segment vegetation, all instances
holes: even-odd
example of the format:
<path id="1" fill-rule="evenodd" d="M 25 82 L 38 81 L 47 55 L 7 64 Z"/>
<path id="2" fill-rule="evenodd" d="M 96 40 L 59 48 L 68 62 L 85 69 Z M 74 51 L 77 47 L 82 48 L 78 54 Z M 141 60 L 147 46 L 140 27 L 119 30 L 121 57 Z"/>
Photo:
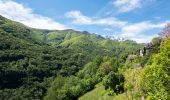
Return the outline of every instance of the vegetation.
<path id="1" fill-rule="evenodd" d="M 82 32 L 71 30 L 42 30 L 30 28 L 19 23 L 12 21 L 0 16 L 0 99 L 3 100 L 53 100 L 73 100 L 78 99 L 83 100 L 87 98 L 92 98 L 95 100 L 105 100 L 114 99 L 118 100 L 127 99 L 131 100 L 133 99 L 137 100 L 142 98 L 150 100 L 154 100 L 158 99 L 163 100 L 170 98 L 170 67 L 169 69 L 170 61 L 170 40 L 167 34 L 169 34 L 168 28 L 165 29 L 159 37 L 153 39 L 152 42 L 145 46 L 130 40 L 120 41 L 102 37 L 98 35 L 87 33 L 89 32 Z M 138 54 L 141 47 L 143 51 L 143 55 Z M 100 90 L 99 94 L 96 93 Z"/>
<path id="2" fill-rule="evenodd" d="M 103 83 L 100 83 L 96 85 L 95 88 L 91 91 L 90 91 L 84 95 L 79 98 L 79 100 L 113 100 L 114 96 L 112 96 L 108 95 L 108 91 L 106 90 L 105 89 L 103 85 L 101 84 Z"/>

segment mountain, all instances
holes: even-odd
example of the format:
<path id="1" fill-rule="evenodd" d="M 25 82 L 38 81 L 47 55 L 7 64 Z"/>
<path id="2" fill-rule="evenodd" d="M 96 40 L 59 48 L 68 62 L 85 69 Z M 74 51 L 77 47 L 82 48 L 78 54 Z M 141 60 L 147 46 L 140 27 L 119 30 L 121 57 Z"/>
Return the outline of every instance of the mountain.
<path id="1" fill-rule="evenodd" d="M 140 48 L 144 46 L 142 45 L 130 40 L 123 41 L 113 40 L 106 38 L 104 38 L 99 35 L 89 33 L 85 31 L 84 32 L 76 31 L 71 29 L 65 30 L 47 30 L 37 29 L 31 28 L 22 24 L 8 19 L 0 15 L 0 99 L 3 100 L 9 99 L 8 100 L 24 99 L 28 100 L 35 99 L 41 99 L 47 94 L 48 89 L 50 91 L 51 83 L 56 82 L 55 80 L 59 77 L 63 77 L 61 82 L 65 79 L 69 79 L 70 80 L 72 76 L 76 77 L 81 76 L 80 72 L 84 73 L 89 70 L 88 66 L 92 66 L 88 64 L 98 57 L 103 59 L 103 63 L 111 58 L 108 57 L 114 57 L 118 59 L 120 58 L 125 59 L 118 62 L 125 61 L 127 55 L 133 52 L 134 54 Z M 84 90 L 84 91 L 71 96 L 73 98 L 83 94 L 93 87 L 96 83 L 94 82 L 92 86 Z M 80 83 L 83 82 L 80 78 L 76 78 Z M 114 60 L 115 65 L 117 60 Z M 89 83 L 87 87 L 90 85 Z"/>
<path id="2" fill-rule="evenodd" d="M 0 15 L 1 30 L 11 34 L 16 37 L 30 41 L 35 42 L 40 42 L 47 43 L 55 47 L 61 47 L 76 48 L 76 51 L 81 52 L 79 51 L 83 51 L 87 53 L 97 52 L 98 53 L 104 53 L 116 48 L 128 49 L 139 48 L 140 45 L 133 41 L 125 41 L 120 42 L 116 40 L 107 39 L 95 34 L 91 34 L 85 31 L 81 32 L 79 31 L 75 31 L 71 29 L 65 30 L 43 30 L 30 28 L 20 23 L 9 20 L 1 16 Z M 125 47 L 127 43 L 128 47 Z M 94 51 L 95 50 L 97 51 Z"/>

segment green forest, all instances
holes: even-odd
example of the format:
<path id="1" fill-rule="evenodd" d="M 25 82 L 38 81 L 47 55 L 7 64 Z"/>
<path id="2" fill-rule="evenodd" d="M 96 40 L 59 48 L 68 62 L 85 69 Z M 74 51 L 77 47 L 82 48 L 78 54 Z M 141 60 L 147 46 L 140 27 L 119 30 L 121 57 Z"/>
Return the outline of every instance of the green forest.
<path id="1" fill-rule="evenodd" d="M 141 44 L 131 40 L 126 40 L 122 41 L 118 39 L 105 38 L 99 35 L 93 34 L 86 31 L 81 32 L 70 29 L 64 30 L 48 30 L 31 28 L 20 23 L 8 19 L 0 15 L 0 100 L 146 100 L 168 100 L 170 97 L 170 25 L 166 26 L 158 37 L 153 38 L 151 42 L 147 44 Z"/>

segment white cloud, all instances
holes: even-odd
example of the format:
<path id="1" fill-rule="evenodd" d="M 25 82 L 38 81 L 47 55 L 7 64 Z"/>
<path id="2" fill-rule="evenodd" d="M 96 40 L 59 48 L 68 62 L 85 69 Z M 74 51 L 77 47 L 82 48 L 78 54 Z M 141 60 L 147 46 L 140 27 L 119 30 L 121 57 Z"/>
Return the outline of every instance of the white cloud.
<path id="1" fill-rule="evenodd" d="M 131 37 L 130 39 L 138 42 L 139 43 L 148 43 L 154 38 L 152 37 L 157 37 L 158 35 L 159 34 L 154 34 L 152 35 L 138 35 L 135 37 Z"/>
<path id="2" fill-rule="evenodd" d="M 167 22 L 163 23 L 153 24 L 153 23 L 146 21 L 148 22 L 143 22 L 132 24 L 127 25 L 122 28 L 122 32 L 123 34 L 121 35 L 126 37 L 127 35 L 128 37 L 132 36 L 136 36 L 138 34 L 145 32 L 149 30 L 156 29 L 158 28 L 159 29 L 164 27 L 166 23 Z"/>
<path id="3" fill-rule="evenodd" d="M 13 20 L 16 21 L 20 22 L 28 26 L 33 28 L 46 29 L 58 29 L 60 30 L 65 29 L 67 28 L 63 25 L 47 17 L 45 17 L 41 15 L 35 14 L 32 10 L 31 8 L 26 7 L 23 5 L 19 3 L 15 2 L 11 0 L 0 0 L 0 15 L 1 15 L 8 18 Z"/>
<path id="4" fill-rule="evenodd" d="M 110 28 L 104 28 L 104 31 L 112 32 L 113 30 Z"/>
<path id="5" fill-rule="evenodd" d="M 148 21 L 144 22 L 137 23 L 131 24 L 129 24 L 123 27 L 122 27 L 120 36 L 123 37 L 134 40 L 140 43 L 144 43 L 143 42 L 145 43 L 150 41 L 153 37 L 158 36 L 157 33 L 150 35 L 152 34 L 143 34 L 146 33 L 148 31 L 150 31 L 156 29 L 160 29 L 164 27 L 168 21 L 161 23 L 159 23 L 155 24 Z"/>
<path id="6" fill-rule="evenodd" d="M 154 2 L 158 1 L 156 0 L 109 0 L 107 4 L 103 5 L 105 6 L 97 12 L 97 15 L 102 16 L 113 16 L 118 15 L 122 13 L 126 13 L 134 11 L 139 11 L 140 8 L 141 9 L 145 8 L 143 9 L 150 7 L 154 5 Z M 139 13 L 141 12 L 137 12 Z"/>
<path id="7" fill-rule="evenodd" d="M 103 18 L 100 19 L 100 18 L 89 17 L 84 15 L 79 11 L 72 11 L 67 13 L 64 15 L 68 18 L 72 18 L 74 24 L 83 25 L 94 25 L 109 26 L 103 29 L 104 31 L 113 32 L 115 31 L 111 29 L 112 28 L 120 30 L 119 32 L 115 32 L 118 33 L 115 37 L 122 37 L 127 39 L 131 39 L 137 41 L 139 43 L 145 43 L 150 41 L 153 37 L 158 36 L 157 33 L 153 34 L 155 33 L 146 34 L 147 32 L 151 32 L 156 29 L 162 29 L 168 21 L 167 21 L 160 23 L 153 23 L 149 21 L 140 22 L 136 23 L 131 23 L 124 21 L 122 21 L 113 17 Z M 110 28 L 109 29 L 110 25 L 112 27 Z"/>
<path id="8" fill-rule="evenodd" d="M 140 8 L 141 6 L 141 1 L 143 0 L 115 0 L 114 2 L 113 0 L 113 5 L 119 9 L 119 12 L 128 12 L 133 10 L 137 8 Z"/>
<path id="9" fill-rule="evenodd" d="M 82 15 L 80 11 L 72 11 L 68 12 L 64 15 L 68 18 L 72 18 L 76 20 L 73 20 L 73 23 L 78 24 L 92 24 L 92 22 L 91 18 L 90 18 L 86 16 Z"/>
<path id="10" fill-rule="evenodd" d="M 117 19 L 113 17 L 101 18 L 93 18 L 86 16 L 85 16 L 79 11 L 71 11 L 69 12 L 68 12 L 64 15 L 68 18 L 72 18 L 73 19 L 73 23 L 75 24 L 84 25 L 95 25 L 110 26 L 121 27 L 127 24 L 127 23 L 126 21 L 122 21 Z"/>

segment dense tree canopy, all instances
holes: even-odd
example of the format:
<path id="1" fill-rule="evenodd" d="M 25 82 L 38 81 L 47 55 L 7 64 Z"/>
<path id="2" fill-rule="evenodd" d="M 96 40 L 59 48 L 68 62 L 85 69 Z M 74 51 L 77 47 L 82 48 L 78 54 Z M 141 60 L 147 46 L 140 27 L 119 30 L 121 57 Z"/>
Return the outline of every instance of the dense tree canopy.
<path id="1" fill-rule="evenodd" d="M 30 100 L 35 99 L 60 100 L 66 100 L 75 99 L 82 95 L 88 91 L 92 90 L 96 84 L 102 80 L 104 76 L 108 74 L 112 71 L 118 71 L 119 66 L 121 68 L 126 59 L 127 55 L 133 51 L 131 50 L 137 50 L 144 45 L 140 45 L 133 41 L 122 41 L 107 39 L 95 34 L 90 34 L 87 32 L 82 32 L 71 30 L 65 30 L 61 31 L 57 30 L 45 30 L 33 29 L 26 26 L 17 22 L 12 21 L 0 16 L 0 100 Z"/>
<path id="2" fill-rule="evenodd" d="M 12 21 L 0 16 L 0 100 L 43 100 L 41 99 L 49 100 L 74 100 L 95 88 L 95 85 L 102 82 L 104 87 L 108 94 L 124 98 L 137 99 L 145 98 L 149 100 L 154 100 L 158 99 L 163 100 L 168 100 L 170 97 L 170 40 L 169 36 L 170 30 L 170 24 L 167 25 L 159 37 L 153 38 L 151 42 L 144 47 L 144 44 L 139 44 L 131 40 L 120 41 L 115 39 L 105 38 L 95 34 L 91 34 L 86 31 L 82 32 L 71 30 L 42 30 L 30 28 L 22 24 Z M 144 56 L 139 55 L 139 49 L 143 50 Z M 131 60 L 127 59 L 130 56 L 134 58 Z"/>

